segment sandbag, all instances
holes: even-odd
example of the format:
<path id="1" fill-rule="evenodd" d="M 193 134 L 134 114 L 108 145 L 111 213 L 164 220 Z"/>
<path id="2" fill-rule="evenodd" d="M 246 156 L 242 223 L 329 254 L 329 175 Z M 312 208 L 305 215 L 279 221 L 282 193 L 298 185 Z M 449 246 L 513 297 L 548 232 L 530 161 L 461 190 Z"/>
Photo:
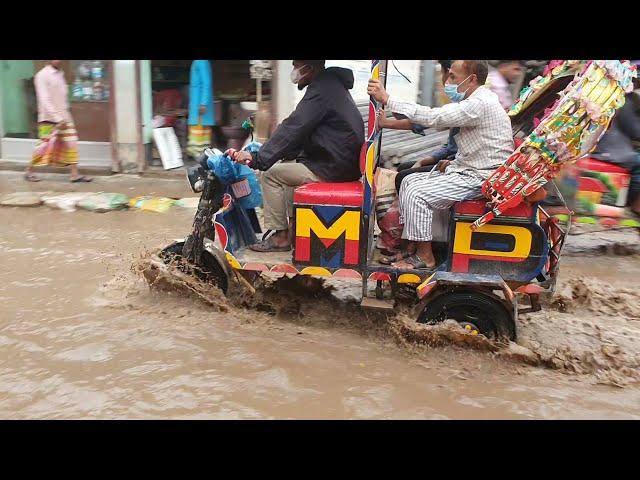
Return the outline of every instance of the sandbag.
<path id="1" fill-rule="evenodd" d="M 128 203 L 129 199 L 126 195 L 118 193 L 112 193 L 98 192 L 100 193 L 95 193 L 81 200 L 77 203 L 77 207 L 83 209 L 100 213 L 104 213 L 109 211 L 125 209 L 128 208 Z"/>
<path id="2" fill-rule="evenodd" d="M 29 207 L 42 205 L 43 201 L 40 194 L 33 192 L 16 192 L 14 193 L 5 194 L 0 197 L 0 205 L 5 206 L 25 206 Z"/>
<path id="3" fill-rule="evenodd" d="M 146 211 L 151 211 L 159 213 L 165 213 L 175 204 L 176 200 L 164 197 L 142 196 L 138 196 L 129 200 L 129 207 L 136 208 Z"/>
<path id="4" fill-rule="evenodd" d="M 69 212 L 75 212 L 78 202 L 92 195 L 92 192 L 71 192 L 61 194 L 46 196 L 42 197 L 44 204 L 52 208 L 57 208 Z"/>
<path id="5" fill-rule="evenodd" d="M 395 178 L 397 174 L 397 171 L 383 168 L 377 168 L 374 180 L 375 182 L 375 205 L 376 215 L 379 221 L 383 218 L 397 197 L 397 193 L 395 187 Z"/>

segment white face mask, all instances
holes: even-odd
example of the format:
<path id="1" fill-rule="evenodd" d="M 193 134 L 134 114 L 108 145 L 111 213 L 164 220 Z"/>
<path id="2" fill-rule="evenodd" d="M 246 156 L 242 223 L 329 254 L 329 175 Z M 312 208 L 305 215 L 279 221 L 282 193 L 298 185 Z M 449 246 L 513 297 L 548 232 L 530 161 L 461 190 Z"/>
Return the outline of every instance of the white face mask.
<path id="1" fill-rule="evenodd" d="M 300 73 L 302 69 L 309 66 L 310 65 L 304 65 L 296 69 L 293 69 L 290 75 L 290 78 L 293 84 L 298 84 L 301 79 L 302 79 L 304 75 Z"/>

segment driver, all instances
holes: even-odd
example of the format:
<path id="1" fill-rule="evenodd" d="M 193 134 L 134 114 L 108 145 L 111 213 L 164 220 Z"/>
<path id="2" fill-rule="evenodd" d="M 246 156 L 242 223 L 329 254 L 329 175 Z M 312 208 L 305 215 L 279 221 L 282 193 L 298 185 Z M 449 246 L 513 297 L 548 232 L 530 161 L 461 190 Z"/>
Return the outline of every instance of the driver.
<path id="1" fill-rule="evenodd" d="M 296 186 L 317 182 L 348 182 L 360 179 L 359 156 L 364 139 L 364 122 L 349 91 L 355 85 L 352 70 L 336 67 L 324 68 L 325 60 L 294 60 L 291 80 L 301 90 L 308 87 L 303 97 L 292 114 L 281 123 L 267 142 L 255 154 L 242 151 L 234 153 L 234 160 L 265 172 L 262 176 L 265 228 L 276 231 L 273 235 L 249 248 L 256 252 L 288 251 L 292 248 L 289 218 L 293 216 L 293 192 Z"/>

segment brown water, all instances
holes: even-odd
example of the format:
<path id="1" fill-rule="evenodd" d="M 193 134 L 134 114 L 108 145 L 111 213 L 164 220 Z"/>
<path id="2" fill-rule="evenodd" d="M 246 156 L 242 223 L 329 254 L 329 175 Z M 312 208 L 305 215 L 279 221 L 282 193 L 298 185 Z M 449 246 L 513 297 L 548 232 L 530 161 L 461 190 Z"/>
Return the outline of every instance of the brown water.
<path id="1" fill-rule="evenodd" d="M 134 211 L 99 214 L 88 212 L 65 213 L 42 207 L 35 209 L 0 208 L 0 347 L 0 418 L 562 418 L 640 418 L 640 389 L 634 375 L 639 327 L 638 298 L 632 289 L 640 272 L 639 258 L 563 259 L 563 288 L 558 301 L 545 312 L 521 320 L 519 345 L 507 350 L 457 345 L 456 337 L 415 329 L 406 318 L 386 319 L 363 314 L 348 298 L 357 295 L 358 287 L 340 288 L 339 299 L 332 297 L 306 298 L 284 293 L 271 312 L 227 306 L 227 312 L 180 294 L 151 289 L 129 270 L 142 251 L 183 236 L 192 224 L 190 211 L 157 214 Z"/>

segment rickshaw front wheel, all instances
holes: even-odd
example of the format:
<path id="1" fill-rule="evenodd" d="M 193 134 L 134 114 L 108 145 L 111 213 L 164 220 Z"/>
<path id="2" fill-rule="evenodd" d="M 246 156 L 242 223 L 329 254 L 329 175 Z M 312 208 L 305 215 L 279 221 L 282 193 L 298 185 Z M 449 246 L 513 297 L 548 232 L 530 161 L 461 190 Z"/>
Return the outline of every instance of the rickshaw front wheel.
<path id="1" fill-rule="evenodd" d="M 159 257 L 167 264 L 176 261 L 178 262 L 178 268 L 183 272 L 189 274 L 193 274 L 202 280 L 212 284 L 216 286 L 225 293 L 227 293 L 228 287 L 228 278 L 223 269 L 214 257 L 209 252 L 204 251 L 202 255 L 203 265 L 199 265 L 194 268 L 191 264 L 187 265 L 180 263 L 182 259 L 182 250 L 185 242 L 177 242 L 165 248 L 159 253 Z"/>
<path id="2" fill-rule="evenodd" d="M 418 318 L 418 323 L 429 324 L 435 324 L 450 319 L 457 321 L 462 327 L 470 333 L 482 334 L 490 339 L 515 339 L 515 326 L 512 315 L 500 299 L 487 292 L 471 290 L 448 290 L 437 294 L 426 303 Z"/>

